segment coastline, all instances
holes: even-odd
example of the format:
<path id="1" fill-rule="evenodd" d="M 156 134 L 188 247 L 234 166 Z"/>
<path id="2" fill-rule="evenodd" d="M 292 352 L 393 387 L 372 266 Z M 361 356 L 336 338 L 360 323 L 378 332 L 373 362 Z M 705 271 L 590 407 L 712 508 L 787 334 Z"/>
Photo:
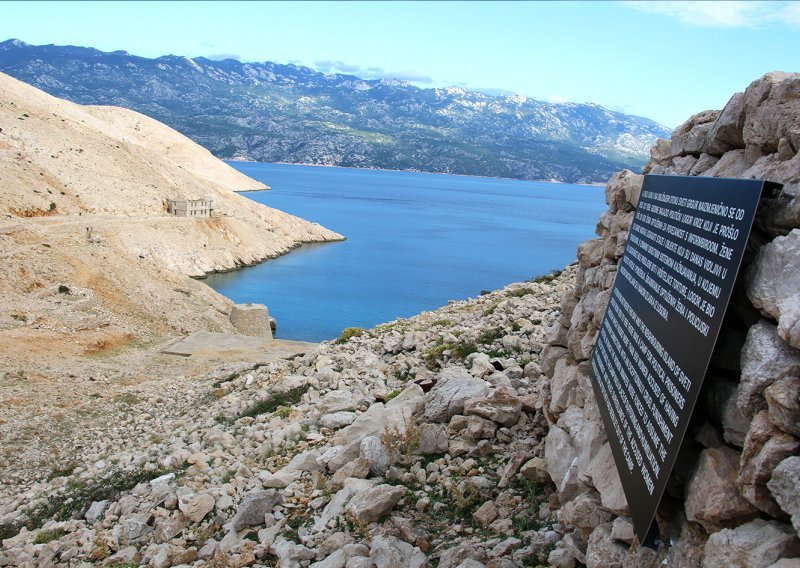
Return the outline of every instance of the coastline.
<path id="1" fill-rule="evenodd" d="M 219 159 L 228 164 L 233 163 L 266 164 L 313 167 L 362 171 L 372 171 L 427 174 L 492 180 L 505 180 L 519 182 L 542 183 L 548 183 L 564 185 L 575 185 L 585 187 L 604 187 L 607 182 L 578 183 L 574 183 L 551 179 L 532 180 L 497 176 L 485 176 L 466 174 L 434 172 L 412 169 L 394 169 L 371 167 L 366 167 L 344 166 L 328 164 L 297 163 L 287 162 L 261 162 L 249 160 L 228 158 L 223 158 Z M 261 191 L 261 189 L 246 189 L 244 190 L 235 190 L 239 193 Z M 267 185 L 267 189 L 273 189 Z"/>

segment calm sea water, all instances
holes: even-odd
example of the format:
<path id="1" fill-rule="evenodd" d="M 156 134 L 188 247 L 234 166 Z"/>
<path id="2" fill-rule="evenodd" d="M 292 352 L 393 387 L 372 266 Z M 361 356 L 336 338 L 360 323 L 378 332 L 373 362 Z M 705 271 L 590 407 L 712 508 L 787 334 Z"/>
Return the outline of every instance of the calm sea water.
<path id="1" fill-rule="evenodd" d="M 574 261 L 577 243 L 593 237 L 597 219 L 604 206 L 603 188 L 433 174 L 252 163 L 230 162 L 233 167 L 274 188 L 270 191 L 244 193 L 247 198 L 319 223 L 348 237 L 344 242 L 307 245 L 277 259 L 239 271 L 208 276 L 207 284 L 234 301 L 265 303 L 278 322 L 279 338 L 315 341 L 337 337 L 343 328 L 353 326 L 367 327 L 445 305 L 448 300 L 475 297 L 481 292 L 544 274 Z"/>

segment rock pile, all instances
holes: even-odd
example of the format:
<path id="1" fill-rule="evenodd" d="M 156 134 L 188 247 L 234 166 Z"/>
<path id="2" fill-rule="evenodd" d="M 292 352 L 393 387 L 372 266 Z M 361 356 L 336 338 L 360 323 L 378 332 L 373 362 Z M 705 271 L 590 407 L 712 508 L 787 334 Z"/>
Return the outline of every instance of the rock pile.
<path id="1" fill-rule="evenodd" d="M 171 424 L 173 429 L 141 451 L 109 449 L 102 461 L 110 471 L 90 466 L 37 485 L 0 511 L 3 535 L 0 566 L 48 566 L 96 562 L 106 565 L 137 565 L 374 567 L 445 566 L 515 566 L 544 563 L 566 530 L 555 513 L 558 502 L 547 471 L 544 449 L 547 422 L 542 405 L 546 381 L 538 363 L 547 328 L 559 317 L 558 298 L 574 286 L 575 265 L 560 274 L 516 285 L 406 320 L 392 322 L 295 359 L 244 369 L 239 367 L 202 379 L 200 403 L 186 409 L 178 427 L 159 416 L 136 425 L 139 438 L 148 437 L 147 424 Z"/>
<path id="2" fill-rule="evenodd" d="M 768 566 L 779 559 L 800 556 L 798 513 L 800 468 L 800 248 L 800 75 L 775 72 L 752 83 L 745 92 L 734 95 L 723 110 L 698 113 L 674 131 L 671 141 L 659 140 L 643 173 L 767 179 L 785 184 L 783 194 L 761 207 L 694 419 L 656 519 L 670 545 L 656 552 L 632 546 L 628 511 L 590 384 L 589 361 L 638 201 L 643 177 L 626 170 L 614 175 L 605 189 L 609 208 L 599 219 L 596 239 L 582 244 L 578 249 L 579 267 L 575 288 L 562 298 L 559 322 L 552 328 L 541 358 L 542 369 L 550 380 L 545 406 L 549 427 L 545 448 L 546 468 L 557 488 L 561 521 L 570 531 L 549 558 L 556 566 L 654 566 L 663 562 L 671 566 Z"/>

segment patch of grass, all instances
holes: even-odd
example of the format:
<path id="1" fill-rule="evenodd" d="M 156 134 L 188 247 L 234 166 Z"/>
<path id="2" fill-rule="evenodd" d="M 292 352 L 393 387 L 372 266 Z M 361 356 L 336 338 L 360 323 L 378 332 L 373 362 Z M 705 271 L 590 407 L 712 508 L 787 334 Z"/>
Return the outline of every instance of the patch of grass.
<path id="1" fill-rule="evenodd" d="M 52 471 L 48 477 L 48 481 L 54 479 L 58 477 L 65 477 L 71 475 L 77 467 L 77 463 L 73 462 L 68 464 L 61 468 L 57 468 Z"/>
<path id="2" fill-rule="evenodd" d="M 52 530 L 43 530 L 39 532 L 33 542 L 34 545 L 41 544 L 45 544 L 50 542 L 54 540 L 58 540 L 66 534 L 65 530 L 61 528 L 57 528 Z"/>
<path id="3" fill-rule="evenodd" d="M 491 315 L 495 312 L 498 305 L 498 303 L 495 303 L 483 312 L 483 316 L 486 317 Z"/>
<path id="4" fill-rule="evenodd" d="M 536 283 L 547 283 L 551 282 L 555 279 L 562 274 L 563 270 L 556 270 L 547 274 L 539 276 L 530 281 Z"/>
<path id="5" fill-rule="evenodd" d="M 364 328 L 356 327 L 348 327 L 343 330 L 340 335 L 335 342 L 337 344 L 343 344 L 347 342 L 352 338 L 362 336 L 365 332 Z"/>
<path id="6" fill-rule="evenodd" d="M 483 344 L 491 344 L 497 339 L 501 338 L 505 335 L 505 331 L 500 327 L 496 327 L 484 331 L 478 338 L 478 343 Z"/>
<path id="7" fill-rule="evenodd" d="M 533 294 L 533 290 L 529 288 L 520 288 L 508 292 L 506 295 L 509 297 L 523 297 L 527 295 Z"/>
<path id="8" fill-rule="evenodd" d="M 126 393 L 124 394 L 118 395 L 114 397 L 114 401 L 118 403 L 124 404 L 128 406 L 134 406 L 142 401 L 133 393 Z"/>
<path id="9" fill-rule="evenodd" d="M 39 528 L 47 521 L 51 519 L 60 521 L 69 519 L 74 513 L 82 510 L 93 501 L 108 500 L 114 500 L 123 492 L 131 489 L 140 483 L 154 479 L 173 471 L 168 469 L 158 469 L 150 471 L 141 468 L 131 471 L 115 471 L 90 482 L 79 480 L 72 480 L 66 484 L 64 492 L 51 496 L 47 502 L 27 512 L 28 520 L 23 523 L 10 523 L 0 524 L 0 540 L 15 536 L 24 525 L 30 531 Z"/>
<path id="10" fill-rule="evenodd" d="M 281 407 L 289 407 L 300 402 L 302 395 L 306 393 L 310 387 L 309 383 L 291 389 L 285 392 L 276 392 L 271 394 L 268 398 L 257 401 L 243 412 L 239 417 L 253 417 L 267 413 L 274 413 Z"/>
<path id="11" fill-rule="evenodd" d="M 291 407 L 287 406 L 280 406 L 273 414 L 273 416 L 283 419 L 285 419 L 289 417 L 292 411 Z"/>
<path id="12" fill-rule="evenodd" d="M 464 359 L 470 354 L 478 351 L 477 346 L 474 342 L 468 341 L 450 342 L 446 342 L 440 337 L 434 345 L 423 353 L 423 358 L 428 368 L 434 370 L 438 365 L 437 361 L 444 351 L 450 351 L 451 358 L 456 359 Z"/>
<path id="13" fill-rule="evenodd" d="M 384 402 L 388 402 L 396 397 L 401 393 L 403 389 L 399 388 L 387 394 L 384 398 Z"/>
<path id="14" fill-rule="evenodd" d="M 491 291 L 487 290 L 481 290 L 479 294 L 479 296 L 487 295 L 491 293 Z"/>
<path id="15" fill-rule="evenodd" d="M 444 319 L 439 319 L 432 322 L 431 326 L 437 326 L 450 327 L 456 324 L 455 323 L 454 321 L 446 318 L 442 318 Z"/>
<path id="16" fill-rule="evenodd" d="M 518 323 L 515 321 L 514 323 L 513 321 L 510 327 L 510 328 L 512 332 L 516 332 L 520 331 L 522 326 Z"/>

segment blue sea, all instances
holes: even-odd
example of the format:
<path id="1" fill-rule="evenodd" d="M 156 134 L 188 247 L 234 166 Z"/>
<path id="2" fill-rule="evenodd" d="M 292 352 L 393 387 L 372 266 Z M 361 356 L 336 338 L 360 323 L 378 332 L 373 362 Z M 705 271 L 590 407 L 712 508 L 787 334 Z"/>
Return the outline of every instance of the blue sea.
<path id="1" fill-rule="evenodd" d="M 564 267 L 575 259 L 577 244 L 593 237 L 598 216 L 605 207 L 603 188 L 597 187 L 421 173 L 238 162 L 229 164 L 274 189 L 242 194 L 258 202 L 318 223 L 348 237 L 345 242 L 305 245 L 277 259 L 234 272 L 210 275 L 205 283 L 236 302 L 264 303 L 278 322 L 278 338 L 317 341 L 337 337 L 343 328 L 353 326 L 366 327 L 447 305 L 448 300 L 475 297 L 483 290 L 492 290 Z"/>

